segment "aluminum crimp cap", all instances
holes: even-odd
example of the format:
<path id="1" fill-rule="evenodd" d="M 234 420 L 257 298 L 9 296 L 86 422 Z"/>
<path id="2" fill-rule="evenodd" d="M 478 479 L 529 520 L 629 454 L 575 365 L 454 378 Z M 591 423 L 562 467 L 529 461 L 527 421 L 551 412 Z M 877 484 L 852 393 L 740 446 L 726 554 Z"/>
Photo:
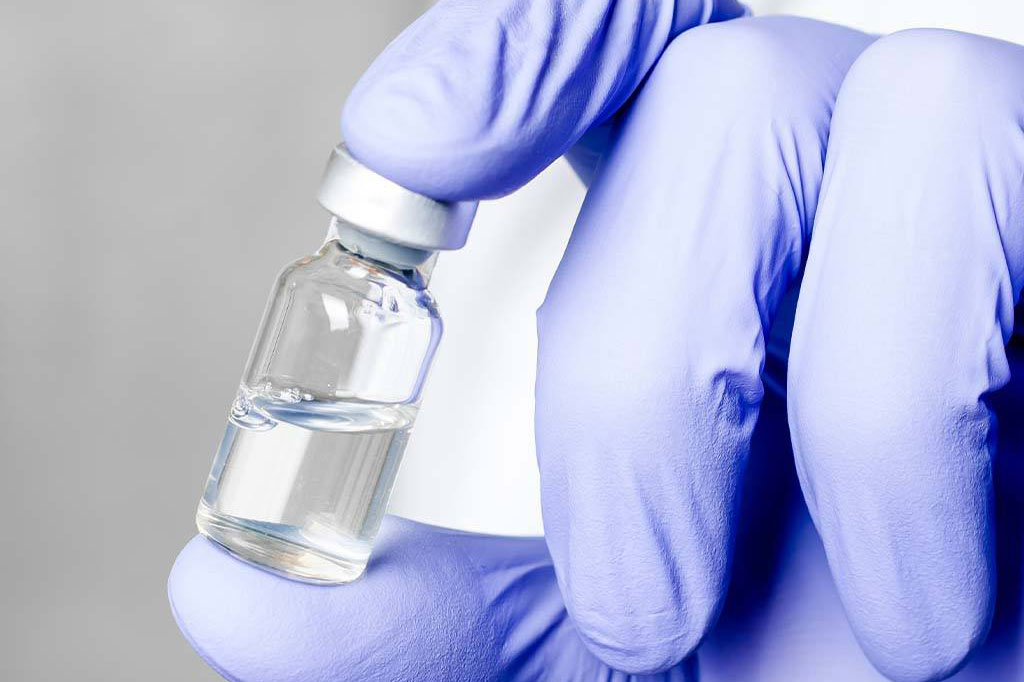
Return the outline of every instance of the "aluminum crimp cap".
<path id="1" fill-rule="evenodd" d="M 407 189 L 374 172 L 353 158 L 343 142 L 333 150 L 328 160 L 318 195 L 319 203 L 331 213 L 365 233 L 392 243 L 423 250 L 448 250 L 457 249 L 464 245 L 477 207 L 477 202 L 465 201 L 455 202 L 435 200 Z"/>

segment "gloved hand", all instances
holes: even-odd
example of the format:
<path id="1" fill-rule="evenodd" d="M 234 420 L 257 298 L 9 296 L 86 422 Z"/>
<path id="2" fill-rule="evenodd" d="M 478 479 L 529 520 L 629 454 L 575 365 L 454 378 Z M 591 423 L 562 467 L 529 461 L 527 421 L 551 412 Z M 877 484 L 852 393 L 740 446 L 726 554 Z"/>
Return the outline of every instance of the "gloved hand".
<path id="1" fill-rule="evenodd" d="M 850 647 L 854 635 L 874 665 L 895 680 L 934 680 L 955 670 L 987 633 L 996 590 L 989 395 L 1009 378 L 1005 352 L 1024 259 L 1019 198 L 1022 47 L 939 31 L 897 34 L 866 50 L 872 38 L 837 26 L 790 18 L 744 19 L 680 30 L 740 13 L 735 4 L 508 0 L 492 3 L 441 2 L 389 47 L 352 93 L 343 120 L 344 138 L 360 160 L 411 189 L 445 199 L 480 198 L 510 192 L 566 151 L 591 189 L 538 320 L 537 439 L 546 539 L 485 538 L 389 519 L 366 577 L 352 587 L 320 588 L 285 581 L 236 561 L 203 539 L 190 542 L 171 572 L 170 595 L 177 620 L 201 656 L 234 680 L 498 680 L 687 679 L 697 675 L 693 653 L 721 612 L 734 563 L 739 575 L 725 620 L 708 642 L 703 679 L 801 678 L 802 661 L 834 648 L 829 679 L 878 679 Z M 789 395 L 797 468 L 838 589 L 819 579 L 825 565 L 795 515 L 772 507 L 771 475 L 744 482 L 745 469 L 788 449 L 781 407 L 766 414 L 749 455 L 761 403 L 766 333 L 807 258 L 794 335 Z M 811 601 L 792 590 L 778 603 L 772 591 L 794 574 L 807 580 Z M 770 633 L 756 630 L 788 609 L 805 617 Z M 840 598 L 853 630 L 814 628 L 837 613 Z M 1019 575 L 1019 541 L 999 557 Z M 740 533 L 740 563 L 734 562 L 737 532 L 763 518 L 761 532 Z M 1021 592 L 1004 589 L 1012 627 Z M 761 656 L 751 659 L 747 632 Z M 782 547 L 768 559 L 756 550 Z"/>

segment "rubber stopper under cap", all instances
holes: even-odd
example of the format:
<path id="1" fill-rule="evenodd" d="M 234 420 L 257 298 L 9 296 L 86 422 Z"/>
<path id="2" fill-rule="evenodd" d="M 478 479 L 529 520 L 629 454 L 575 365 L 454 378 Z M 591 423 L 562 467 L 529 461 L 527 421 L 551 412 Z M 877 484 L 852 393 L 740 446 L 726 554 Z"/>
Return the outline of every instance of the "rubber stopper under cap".
<path id="1" fill-rule="evenodd" d="M 477 207 L 477 202 L 450 202 L 435 200 L 407 189 L 379 175 L 356 160 L 342 142 L 332 151 L 325 170 L 318 196 L 319 203 L 334 215 L 369 235 L 397 244 L 427 251 L 457 249 L 464 245 Z"/>

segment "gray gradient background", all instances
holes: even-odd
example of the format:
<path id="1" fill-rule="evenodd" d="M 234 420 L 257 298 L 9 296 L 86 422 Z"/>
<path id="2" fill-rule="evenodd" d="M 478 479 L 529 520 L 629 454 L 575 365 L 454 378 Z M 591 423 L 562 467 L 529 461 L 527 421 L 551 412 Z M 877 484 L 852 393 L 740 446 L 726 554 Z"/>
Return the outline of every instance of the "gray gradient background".
<path id="1" fill-rule="evenodd" d="M 164 580 L 177 551 L 193 534 L 192 514 L 273 275 L 284 262 L 317 248 L 326 225 L 313 197 L 326 153 L 337 140 L 337 119 L 345 94 L 375 54 L 428 4 L 425 0 L 156 2 L 135 0 L 0 3 L 0 235 L 0 448 L 8 468 L 0 478 L 0 507 L 6 520 L 0 566 L 0 680 L 217 680 L 178 634 L 167 607 Z M 532 532 L 540 526 L 530 428 L 534 310 L 559 256 L 582 192 L 561 164 L 520 193 L 483 207 L 467 250 L 443 258 L 433 282 L 448 326 L 392 509 L 423 520 L 497 532 Z M 945 25 L 1024 41 L 1024 11 L 1012 2 L 965 3 L 960 0 L 838 3 L 825 0 L 765 0 L 751 3 L 759 10 L 790 10 L 882 32 L 912 25 Z M 511 263 L 500 282 L 492 274 L 500 260 Z"/>

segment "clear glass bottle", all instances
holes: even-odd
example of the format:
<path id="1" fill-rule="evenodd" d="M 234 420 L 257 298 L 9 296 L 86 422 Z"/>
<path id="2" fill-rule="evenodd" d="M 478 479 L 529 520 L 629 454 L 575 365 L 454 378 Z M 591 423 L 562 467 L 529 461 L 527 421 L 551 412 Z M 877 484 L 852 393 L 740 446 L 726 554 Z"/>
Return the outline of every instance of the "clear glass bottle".
<path id="1" fill-rule="evenodd" d="M 327 583 L 349 582 L 364 572 L 418 408 L 422 387 L 442 331 L 440 315 L 426 286 L 436 248 L 456 248 L 464 242 L 474 206 L 436 202 L 402 189 L 359 165 L 342 145 L 332 155 L 319 199 L 334 214 L 327 240 L 317 253 L 287 266 L 275 283 L 197 513 L 198 530 L 243 559 L 297 580 Z"/>

